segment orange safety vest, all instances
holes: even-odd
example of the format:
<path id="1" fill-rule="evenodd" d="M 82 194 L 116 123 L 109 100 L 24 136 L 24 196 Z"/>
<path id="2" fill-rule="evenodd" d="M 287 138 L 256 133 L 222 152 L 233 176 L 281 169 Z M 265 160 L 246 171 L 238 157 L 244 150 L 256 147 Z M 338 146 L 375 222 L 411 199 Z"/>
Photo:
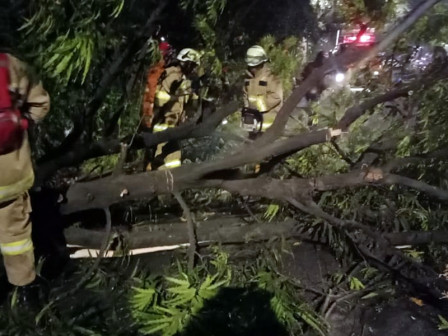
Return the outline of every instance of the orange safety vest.
<path id="1" fill-rule="evenodd" d="M 157 86 L 160 78 L 165 70 L 165 63 L 163 59 L 156 64 L 150 67 L 148 71 L 147 80 L 144 96 L 143 102 L 142 113 L 143 125 L 149 128 L 152 126 L 152 122 L 154 115 L 154 109 L 155 95 L 157 90 Z"/>

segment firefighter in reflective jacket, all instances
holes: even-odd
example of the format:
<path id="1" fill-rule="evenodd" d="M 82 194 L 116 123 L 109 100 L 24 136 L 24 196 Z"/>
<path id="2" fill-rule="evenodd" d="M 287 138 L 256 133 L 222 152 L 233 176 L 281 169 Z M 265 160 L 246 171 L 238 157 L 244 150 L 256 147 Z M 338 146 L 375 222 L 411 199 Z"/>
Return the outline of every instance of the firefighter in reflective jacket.
<path id="1" fill-rule="evenodd" d="M 159 132 L 178 125 L 185 121 L 186 115 L 185 107 L 193 100 L 198 100 L 198 96 L 193 91 L 191 78 L 196 68 L 200 62 L 200 54 L 195 50 L 187 48 L 180 51 L 177 57 L 179 64 L 178 66 L 172 66 L 167 68 L 162 76 L 155 95 L 155 106 L 156 110 L 155 121 L 153 132 Z M 156 157 L 152 166 L 147 168 L 148 170 L 153 169 L 168 169 L 177 167 L 181 165 L 181 153 L 178 144 L 175 144 L 175 148 L 167 149 L 172 153 L 166 154 L 166 142 L 158 145 L 156 152 Z"/>
<path id="2" fill-rule="evenodd" d="M 270 127 L 282 105 L 283 99 L 283 89 L 281 81 L 272 73 L 268 63 L 268 58 L 264 49 L 260 46 L 255 45 L 248 49 L 245 60 L 248 67 L 247 74 L 243 91 L 244 95 L 244 101 L 243 118 L 242 123 L 244 128 L 249 131 L 251 138 Z"/>
<path id="3" fill-rule="evenodd" d="M 25 131 L 22 142 L 17 149 L 0 156 L 0 165 L 1 169 L 0 180 L 0 247 L 9 283 L 18 287 L 18 295 L 25 301 L 30 300 L 25 296 L 35 287 L 34 282 L 36 277 L 30 219 L 31 208 L 28 190 L 32 187 L 34 180 L 34 175 L 31 158 L 30 145 Z M 0 64 L 9 83 L 11 103 L 16 106 L 22 105 L 21 110 L 25 110 L 30 120 L 36 123 L 41 121 L 49 111 L 50 97 L 39 82 L 32 82 L 25 72 L 25 65 L 9 54 L 2 54 L 6 56 Z"/>

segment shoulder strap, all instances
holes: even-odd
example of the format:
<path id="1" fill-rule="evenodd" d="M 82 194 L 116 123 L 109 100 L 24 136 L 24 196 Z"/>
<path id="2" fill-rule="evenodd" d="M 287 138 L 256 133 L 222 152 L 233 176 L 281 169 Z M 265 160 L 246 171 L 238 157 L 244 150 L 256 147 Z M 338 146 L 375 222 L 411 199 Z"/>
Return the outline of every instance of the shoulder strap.
<path id="1" fill-rule="evenodd" d="M 9 65 L 8 58 L 7 54 L 3 53 L 0 53 L 0 109 L 12 108 L 11 96 L 9 90 Z"/>

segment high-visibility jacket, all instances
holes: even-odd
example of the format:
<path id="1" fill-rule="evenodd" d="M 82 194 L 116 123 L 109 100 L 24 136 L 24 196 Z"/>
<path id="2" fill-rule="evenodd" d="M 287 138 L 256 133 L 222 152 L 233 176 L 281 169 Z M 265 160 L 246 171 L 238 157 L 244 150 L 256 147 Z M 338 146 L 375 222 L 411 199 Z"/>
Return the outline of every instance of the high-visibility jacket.
<path id="1" fill-rule="evenodd" d="M 153 132 L 162 132 L 168 128 L 177 126 L 186 119 L 186 110 L 187 103 L 197 101 L 199 97 L 195 93 L 192 87 L 192 81 L 186 77 L 179 66 L 172 66 L 167 68 L 162 76 L 155 95 L 155 105 L 157 122 L 154 125 Z M 164 159 L 164 164 L 157 169 L 168 169 L 177 167 L 181 165 L 181 153 L 179 149 L 167 155 Z M 162 143 L 157 146 L 156 156 L 160 156 L 166 143 Z"/>
<path id="2" fill-rule="evenodd" d="M 262 67 L 258 69 L 254 75 L 250 72 L 248 70 L 243 91 L 244 95 L 244 106 L 248 108 L 255 109 L 263 113 L 263 130 L 269 128 L 272 124 L 276 116 L 282 105 L 283 99 L 283 87 L 281 82 L 271 71 L 267 62 Z"/>
<path id="3" fill-rule="evenodd" d="M 34 180 L 34 175 L 31 158 L 30 146 L 27 136 L 25 136 L 22 146 L 17 150 L 8 154 L 0 155 L 0 203 L 15 199 L 32 187 Z M 28 112 L 33 120 L 37 122 L 41 121 L 49 111 L 50 103 L 49 95 L 44 89 L 40 82 L 34 82 L 27 76 L 25 65 L 16 58 L 8 54 L 8 61 L 10 76 L 10 90 L 19 94 L 28 107 Z"/>
<path id="4" fill-rule="evenodd" d="M 185 105 L 192 99 L 198 99 L 198 96 L 192 91 L 191 82 L 183 73 L 181 67 L 177 66 L 172 66 L 167 68 L 162 76 L 155 95 L 155 107 L 158 109 L 157 122 L 154 126 L 154 132 L 160 132 L 170 127 L 174 127 L 180 124 L 185 118 Z"/>
<path id="5" fill-rule="evenodd" d="M 148 71 L 146 86 L 143 101 L 142 115 L 143 117 L 143 124 L 148 128 L 152 127 L 152 122 L 154 115 L 154 107 L 155 97 L 159 80 L 165 69 L 165 61 L 162 59 L 156 64 L 150 67 Z"/>

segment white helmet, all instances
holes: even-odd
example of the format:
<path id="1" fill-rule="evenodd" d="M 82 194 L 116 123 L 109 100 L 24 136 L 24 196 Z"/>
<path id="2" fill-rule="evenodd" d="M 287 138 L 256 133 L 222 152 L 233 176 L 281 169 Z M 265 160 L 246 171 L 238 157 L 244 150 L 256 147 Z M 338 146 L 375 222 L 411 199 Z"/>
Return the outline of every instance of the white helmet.
<path id="1" fill-rule="evenodd" d="M 201 57 L 199 52 L 193 49 L 189 48 L 185 48 L 181 50 L 177 56 L 177 60 L 182 61 L 189 61 L 199 65 L 200 61 L 200 57 Z"/>
<path id="2" fill-rule="evenodd" d="M 268 57 L 265 51 L 262 47 L 258 45 L 253 45 L 255 46 L 250 47 L 247 51 L 245 60 L 248 66 L 253 67 L 253 66 L 257 66 L 267 61 L 268 61 Z"/>

